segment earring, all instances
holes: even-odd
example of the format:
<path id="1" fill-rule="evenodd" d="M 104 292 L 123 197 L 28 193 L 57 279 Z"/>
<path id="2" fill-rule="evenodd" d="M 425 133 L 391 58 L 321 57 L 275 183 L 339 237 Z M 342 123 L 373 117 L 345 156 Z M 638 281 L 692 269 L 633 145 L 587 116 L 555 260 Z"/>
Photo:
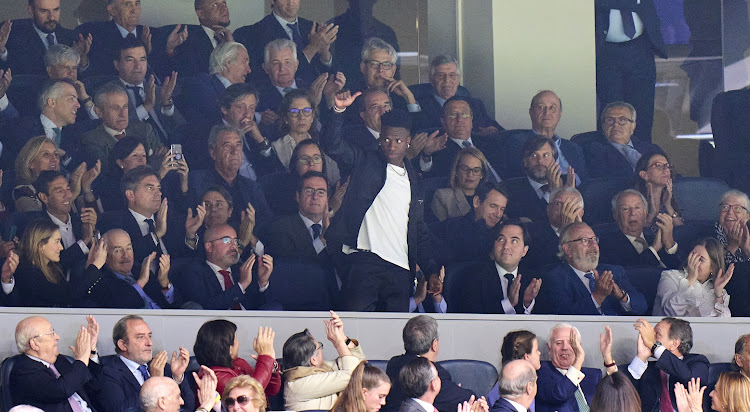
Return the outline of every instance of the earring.
<path id="1" fill-rule="evenodd" d="M 410 148 L 410 144 L 407 144 L 407 148 Z"/>

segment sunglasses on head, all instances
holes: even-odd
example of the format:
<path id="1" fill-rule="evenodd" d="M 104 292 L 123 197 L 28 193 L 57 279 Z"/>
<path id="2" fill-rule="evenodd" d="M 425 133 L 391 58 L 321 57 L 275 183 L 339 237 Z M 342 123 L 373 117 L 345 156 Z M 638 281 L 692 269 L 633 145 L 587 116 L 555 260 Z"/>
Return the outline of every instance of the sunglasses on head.
<path id="1" fill-rule="evenodd" d="M 248 396 L 244 395 L 241 395 L 236 398 L 228 397 L 224 399 L 224 403 L 227 408 L 234 406 L 236 402 L 239 406 L 245 406 L 253 399 Z"/>

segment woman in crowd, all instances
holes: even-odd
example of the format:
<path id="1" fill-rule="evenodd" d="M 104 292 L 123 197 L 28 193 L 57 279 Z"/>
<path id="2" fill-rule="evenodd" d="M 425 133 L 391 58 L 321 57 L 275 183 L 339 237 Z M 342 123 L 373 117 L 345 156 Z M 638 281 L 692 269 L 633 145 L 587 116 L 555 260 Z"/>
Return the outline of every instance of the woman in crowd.
<path id="1" fill-rule="evenodd" d="M 744 262 L 748 260 L 748 253 L 750 253 L 750 230 L 747 223 L 750 218 L 750 200 L 746 194 L 738 190 L 730 190 L 723 194 L 720 200 L 720 206 L 719 219 L 715 226 L 716 233 L 716 237 L 723 246 L 725 256 L 726 264 Z"/>
<path id="2" fill-rule="evenodd" d="M 657 295 L 653 312 L 653 316 L 665 316 L 684 317 L 688 316 L 705 317 L 730 317 L 729 302 L 730 297 L 726 292 L 725 287 L 733 275 L 735 265 L 731 264 L 725 271 L 725 261 L 721 244 L 714 238 L 704 238 L 698 242 L 689 255 L 685 267 L 681 270 L 669 270 L 663 271 L 657 289 Z"/>
<path id="3" fill-rule="evenodd" d="M 370 364 L 366 361 L 362 361 L 354 370 L 348 385 L 341 394 L 331 410 L 333 412 L 376 412 L 380 410 L 381 406 L 385 405 L 386 398 L 391 388 L 391 383 L 389 377 L 379 368 Z"/>
<path id="4" fill-rule="evenodd" d="M 740 372 L 726 372 L 721 374 L 714 389 L 709 395 L 712 401 L 711 408 L 718 412 L 731 412 L 750 411 L 750 379 Z"/>
<path id="5" fill-rule="evenodd" d="M 199 364 L 208 366 L 214 371 L 218 380 L 217 391 L 223 394 L 226 385 L 230 379 L 242 375 L 249 375 L 258 381 L 265 389 L 266 395 L 272 396 L 278 393 L 281 387 L 281 378 L 278 365 L 275 360 L 275 352 L 273 348 L 273 342 L 274 332 L 269 328 L 260 328 L 257 336 L 253 341 L 253 349 L 258 353 L 255 368 L 251 367 L 244 359 L 238 357 L 239 345 L 239 340 L 236 333 L 237 327 L 234 323 L 227 320 L 219 319 L 205 322 L 198 331 L 194 348 L 194 353 Z"/>
<path id="6" fill-rule="evenodd" d="M 501 347 L 501 367 L 509 362 L 513 360 L 522 359 L 529 361 L 537 371 L 541 368 L 541 352 L 540 352 L 537 338 L 534 333 L 527 330 L 516 330 L 508 333 L 504 338 Z M 488 405 L 493 405 L 499 399 L 498 384 L 496 384 L 486 396 Z M 534 403 L 529 410 L 534 411 Z"/>
<path id="7" fill-rule="evenodd" d="M 257 380 L 250 376 L 246 375 L 239 375 L 229 380 L 226 384 L 222 393 L 222 401 L 228 412 L 265 412 L 268 404 L 263 387 Z"/>
<path id="8" fill-rule="evenodd" d="M 438 220 L 442 221 L 448 218 L 462 216 L 474 209 L 473 198 L 477 187 L 485 180 L 487 173 L 487 160 L 480 150 L 474 147 L 462 148 L 453 163 L 450 176 L 450 188 L 444 188 L 436 190 L 431 206 L 432 212 Z"/>
<path id="9" fill-rule="evenodd" d="M 642 156 L 638 161 L 635 168 L 634 183 L 634 188 L 643 194 L 648 203 L 648 207 L 647 222 L 655 233 L 657 228 L 655 223 L 657 214 L 661 213 L 665 213 L 671 216 L 674 226 L 678 226 L 684 223 L 679 214 L 679 208 L 673 194 L 672 166 L 665 154 L 656 152 L 649 155 Z"/>
<path id="10" fill-rule="evenodd" d="M 98 179 L 94 182 L 94 190 L 100 197 L 104 210 L 108 211 L 121 209 L 125 206 L 127 202 L 119 187 L 122 176 L 128 171 L 137 167 L 142 166 L 147 164 L 147 156 L 144 145 L 139 138 L 131 136 L 126 136 L 118 141 L 111 150 L 109 163 L 113 167 L 106 168 Z"/>
<path id="11" fill-rule="evenodd" d="M 33 186 L 41 171 L 49 170 L 60 171 L 60 157 L 54 142 L 44 136 L 37 136 L 29 140 L 23 147 L 18 154 L 15 161 L 16 185 L 13 190 L 12 197 L 15 204 L 16 212 L 41 211 L 42 207 L 41 201 L 36 197 L 36 191 Z"/>
<path id="12" fill-rule="evenodd" d="M 590 412 L 606 412 L 610 411 L 627 412 L 639 412 L 642 410 L 640 398 L 635 388 L 628 377 L 621 372 L 615 372 L 602 378 L 597 385 L 595 394 L 590 406 Z"/>

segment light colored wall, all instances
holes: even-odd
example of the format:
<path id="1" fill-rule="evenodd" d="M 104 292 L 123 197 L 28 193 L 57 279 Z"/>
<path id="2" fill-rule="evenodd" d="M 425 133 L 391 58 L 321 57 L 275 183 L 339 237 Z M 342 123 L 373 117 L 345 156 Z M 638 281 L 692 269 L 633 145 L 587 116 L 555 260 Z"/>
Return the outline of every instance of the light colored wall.
<path id="1" fill-rule="evenodd" d="M 498 2 L 467 0 L 458 0 L 458 53 L 463 73 L 463 85 L 469 89 L 474 97 L 482 99 L 489 113 L 494 113 L 503 103 L 495 101 L 495 91 L 497 87 L 495 80 L 496 71 L 490 70 L 493 64 L 495 52 L 493 45 L 493 34 L 495 30 L 492 13 L 493 8 Z"/>

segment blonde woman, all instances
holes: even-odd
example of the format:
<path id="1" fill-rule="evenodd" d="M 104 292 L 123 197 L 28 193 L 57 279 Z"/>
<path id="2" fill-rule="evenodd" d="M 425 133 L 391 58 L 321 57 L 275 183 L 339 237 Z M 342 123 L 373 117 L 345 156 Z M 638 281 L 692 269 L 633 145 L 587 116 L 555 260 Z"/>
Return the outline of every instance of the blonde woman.
<path id="1" fill-rule="evenodd" d="M 463 216 L 473 209 L 473 198 L 477 187 L 486 179 L 488 167 L 487 160 L 481 151 L 473 147 L 463 149 L 458 153 L 451 169 L 450 180 L 451 188 L 443 188 L 436 191 L 431 205 L 431 209 L 438 220 L 442 221 L 451 217 Z"/>

